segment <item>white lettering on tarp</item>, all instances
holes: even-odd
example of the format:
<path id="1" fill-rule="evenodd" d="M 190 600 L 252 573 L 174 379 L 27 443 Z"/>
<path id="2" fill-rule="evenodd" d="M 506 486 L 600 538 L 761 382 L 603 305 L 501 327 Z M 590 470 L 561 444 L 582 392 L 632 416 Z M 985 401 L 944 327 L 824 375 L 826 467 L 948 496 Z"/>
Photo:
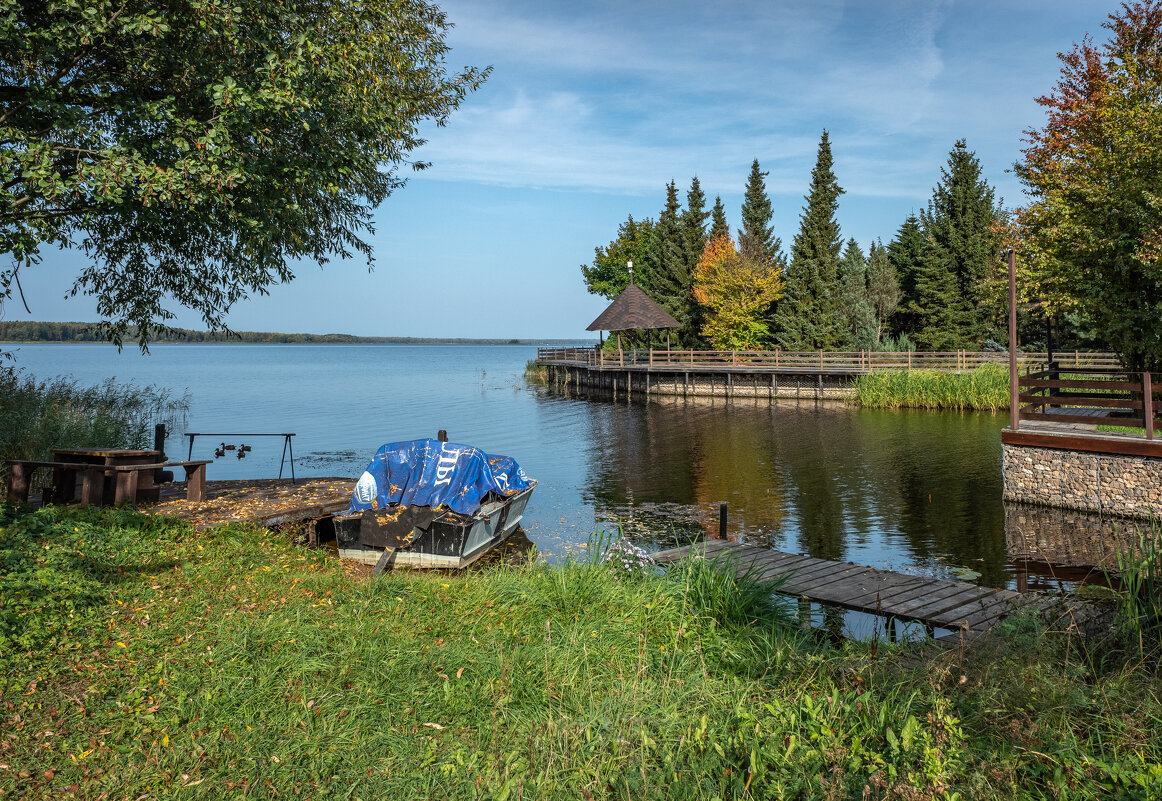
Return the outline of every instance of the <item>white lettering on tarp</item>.
<path id="1" fill-rule="evenodd" d="M 358 505 L 369 507 L 373 499 L 377 497 L 378 492 L 377 483 L 374 478 L 369 472 L 365 471 L 360 478 L 357 483 L 353 493 L 354 499 Z"/>
<path id="2" fill-rule="evenodd" d="M 435 486 L 450 484 L 452 474 L 463 451 L 458 449 L 450 449 L 441 444 L 441 455 L 437 463 Z"/>

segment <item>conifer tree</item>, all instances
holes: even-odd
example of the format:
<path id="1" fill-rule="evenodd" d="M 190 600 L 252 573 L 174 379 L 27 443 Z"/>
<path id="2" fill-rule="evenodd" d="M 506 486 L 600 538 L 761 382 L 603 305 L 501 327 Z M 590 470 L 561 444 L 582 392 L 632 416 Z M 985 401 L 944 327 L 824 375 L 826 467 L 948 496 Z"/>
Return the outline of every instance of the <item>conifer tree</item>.
<path id="1" fill-rule="evenodd" d="M 867 277 L 867 259 L 855 239 L 849 239 L 839 263 L 838 277 L 839 281 L 838 310 L 842 322 L 843 336 L 840 346 L 845 350 L 861 350 L 873 348 L 876 342 L 874 313 L 868 296 Z"/>
<path id="2" fill-rule="evenodd" d="M 708 240 L 713 240 L 730 234 L 729 227 L 726 217 L 725 209 L 720 196 L 716 196 L 714 205 L 711 212 L 711 227 L 708 236 Z"/>
<path id="3" fill-rule="evenodd" d="M 706 222 L 710 215 L 705 209 L 705 195 L 702 190 L 698 178 L 694 176 L 686 196 L 687 200 L 686 209 L 680 213 L 680 222 L 682 233 L 684 255 L 691 272 L 701 258 L 703 250 L 707 242 Z"/>
<path id="4" fill-rule="evenodd" d="M 838 207 L 838 198 L 843 192 L 832 169 L 833 162 L 828 132 L 824 130 L 819 144 L 817 158 L 805 206 L 800 217 L 800 228 L 794 239 L 790 264 L 787 269 L 785 296 L 779 303 L 774 316 L 775 337 L 780 347 L 788 350 L 835 349 L 842 341 L 843 331 L 837 308 L 839 288 L 838 277 L 839 256 L 842 245 L 839 226 L 835 217 Z"/>
<path id="5" fill-rule="evenodd" d="M 872 311 L 874 323 L 874 347 L 879 348 L 888 329 L 888 322 L 896 311 L 902 296 L 895 268 L 886 248 L 880 242 L 872 243 L 867 265 L 867 287 L 868 301 Z"/>
<path id="6" fill-rule="evenodd" d="M 921 221 L 928 244 L 925 266 L 918 281 L 919 299 L 923 321 L 917 336 L 918 343 L 936 349 L 972 348 L 991 335 L 994 314 L 989 302 L 996 297 L 991 285 L 998 271 L 996 221 L 1000 212 L 994 197 L 994 191 L 982 177 L 979 161 L 963 140 L 956 141 L 926 210 L 921 212 Z"/>
<path id="7" fill-rule="evenodd" d="M 899 285 L 901 296 L 898 309 L 894 316 L 892 329 L 897 336 L 906 336 L 911 338 L 920 327 L 921 309 L 917 284 L 917 280 L 924 262 L 926 245 L 923 231 L 918 217 L 912 213 L 899 228 L 896 236 L 887 247 L 887 254 L 895 271 Z"/>
<path id="8" fill-rule="evenodd" d="M 782 264 L 781 240 L 775 236 L 772 223 L 773 215 L 772 206 L 766 190 L 764 179 L 769 173 L 761 170 L 757 158 L 753 162 L 746 186 L 741 211 L 742 227 L 739 231 L 739 251 L 745 258 L 769 261 L 773 264 Z"/>
<path id="9" fill-rule="evenodd" d="M 666 203 L 653 229 L 653 238 L 645 266 L 647 285 L 643 288 L 681 324 L 677 333 L 681 344 L 689 345 L 698 342 L 696 310 L 692 290 L 692 270 L 685 257 L 682 213 L 675 182 L 671 181 L 667 186 L 667 196 Z"/>

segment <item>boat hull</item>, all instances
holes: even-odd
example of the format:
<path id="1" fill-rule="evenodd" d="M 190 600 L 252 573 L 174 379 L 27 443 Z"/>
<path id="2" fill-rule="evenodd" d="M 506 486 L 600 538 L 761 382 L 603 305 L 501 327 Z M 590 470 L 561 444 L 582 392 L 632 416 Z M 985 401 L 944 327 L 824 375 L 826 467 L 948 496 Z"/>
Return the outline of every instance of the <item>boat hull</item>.
<path id="1" fill-rule="evenodd" d="M 473 517 L 455 521 L 437 519 L 430 522 L 426 528 L 412 528 L 410 543 L 394 549 L 388 559 L 387 566 L 454 569 L 467 566 L 508 537 L 519 525 L 536 482 L 532 480 L 528 487 L 503 500 L 487 503 Z M 399 541 L 365 522 L 364 514 L 337 516 L 333 520 L 340 557 L 376 565 L 386 548 Z"/>

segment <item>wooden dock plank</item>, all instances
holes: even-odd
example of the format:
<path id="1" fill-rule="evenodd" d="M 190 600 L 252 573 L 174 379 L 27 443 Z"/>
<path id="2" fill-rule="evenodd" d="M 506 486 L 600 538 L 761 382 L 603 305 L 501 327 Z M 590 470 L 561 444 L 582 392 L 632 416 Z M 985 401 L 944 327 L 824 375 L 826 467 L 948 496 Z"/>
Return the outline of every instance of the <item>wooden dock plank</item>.
<path id="1" fill-rule="evenodd" d="M 662 563 L 679 561 L 693 554 L 727 564 L 740 575 L 748 573 L 760 580 L 785 579 L 776 591 L 782 594 L 803 597 L 811 601 L 904 620 L 915 620 L 931 626 L 978 634 L 1018 611 L 1028 609 L 1051 618 L 1083 626 L 1094 612 L 1089 604 L 981 586 L 961 581 L 925 578 L 843 562 L 832 561 L 721 540 L 711 540 L 704 543 L 667 550 L 654 555 L 655 562 Z"/>

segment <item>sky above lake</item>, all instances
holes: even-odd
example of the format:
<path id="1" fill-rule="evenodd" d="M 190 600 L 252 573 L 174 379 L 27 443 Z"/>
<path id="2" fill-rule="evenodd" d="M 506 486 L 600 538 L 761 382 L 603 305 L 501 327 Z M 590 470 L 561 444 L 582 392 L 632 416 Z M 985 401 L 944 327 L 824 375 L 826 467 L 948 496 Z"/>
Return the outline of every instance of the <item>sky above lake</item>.
<path id="1" fill-rule="evenodd" d="M 579 338 L 608 301 L 587 294 L 579 269 L 631 213 L 638 219 L 658 216 L 669 180 L 677 181 L 682 199 L 696 174 L 709 201 L 721 194 L 732 228 L 737 228 L 744 184 L 753 158 L 767 171 L 776 233 L 788 248 L 796 232 L 821 132 L 829 130 L 841 196 L 838 217 L 844 238 L 889 241 L 907 216 L 925 206 L 955 140 L 963 138 L 980 159 L 984 175 L 1008 207 L 1024 202 L 1011 168 L 1020 155 L 1022 132 L 1045 118 L 1034 98 L 1051 92 L 1060 70 L 1057 55 L 1089 33 L 1099 42 L 1107 38 L 1101 25 L 1116 4 L 1083 0 L 777 0 L 765 2 L 447 0 L 439 3 L 451 20 L 449 68 L 492 65 L 492 76 L 414 156 L 432 163 L 377 209 L 374 272 L 361 261 L 298 265 L 296 281 L 235 307 L 229 321 L 233 329 L 394 336 Z M 31 315 L 17 301 L 4 304 L 8 320 L 95 320 L 91 298 L 64 298 L 81 263 L 75 254 L 55 253 L 21 276 Z M 175 308 L 178 325 L 201 329 L 199 316 Z"/>

